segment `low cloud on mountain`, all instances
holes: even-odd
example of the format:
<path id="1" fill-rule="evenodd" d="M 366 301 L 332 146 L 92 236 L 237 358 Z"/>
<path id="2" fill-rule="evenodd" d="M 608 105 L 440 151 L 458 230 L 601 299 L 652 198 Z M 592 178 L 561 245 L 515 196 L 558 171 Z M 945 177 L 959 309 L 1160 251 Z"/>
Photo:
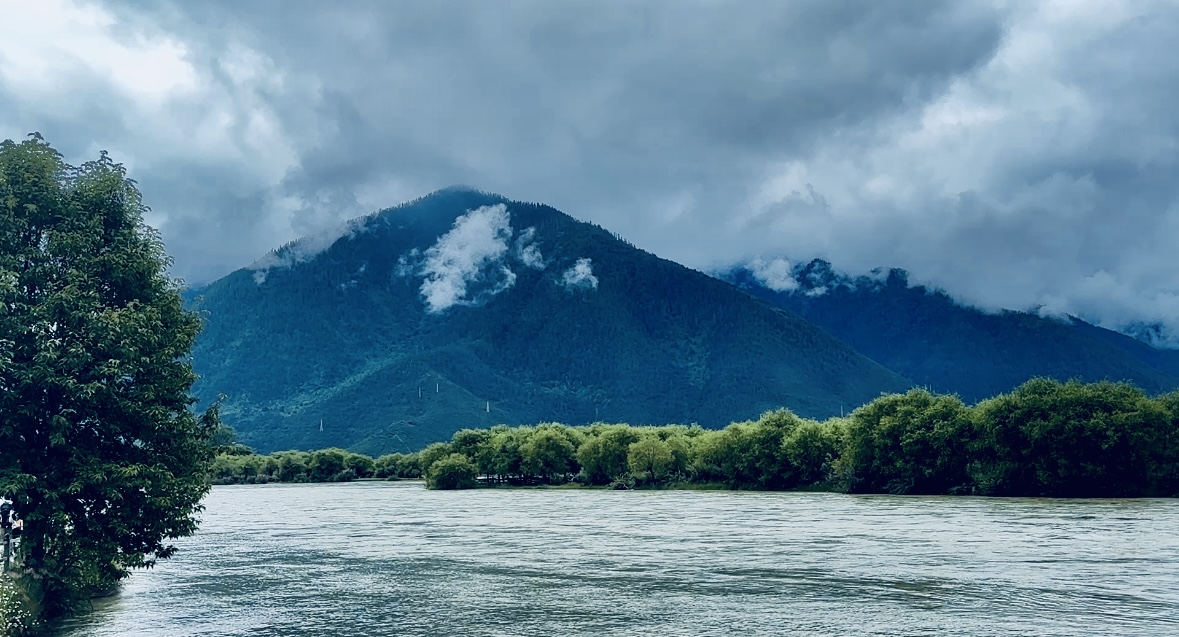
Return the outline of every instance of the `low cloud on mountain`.
<path id="1" fill-rule="evenodd" d="M 310 261 L 340 240 L 353 237 L 367 230 L 367 216 L 341 222 L 303 237 L 279 249 L 273 250 L 249 265 L 248 269 L 255 271 L 254 279 L 259 284 L 264 283 L 269 270 L 276 268 L 287 268 Z"/>
<path id="2" fill-rule="evenodd" d="M 547 266 L 539 246 L 535 241 L 535 228 L 530 227 L 520 233 L 516 240 L 515 247 L 515 256 L 521 263 L 527 267 L 538 270 L 544 270 Z"/>
<path id="3" fill-rule="evenodd" d="M 588 258 L 579 258 L 574 265 L 564 272 L 561 281 L 565 288 L 572 291 L 573 290 L 597 289 L 599 284 L 599 278 L 593 274 L 592 260 Z"/>
<path id="4" fill-rule="evenodd" d="M 750 262 L 747 267 L 755 279 L 764 286 L 776 292 L 783 292 L 792 291 L 798 288 L 799 284 L 793 275 L 793 267 L 789 261 L 783 258 L 777 258 L 766 260 L 758 258 Z"/>
<path id="5" fill-rule="evenodd" d="M 513 286 L 517 277 L 504 262 L 513 233 L 509 214 L 503 204 L 473 210 L 455 220 L 453 228 L 422 254 L 422 260 L 416 273 L 424 278 L 420 290 L 429 312 L 440 313 L 454 306 L 475 304 Z"/>

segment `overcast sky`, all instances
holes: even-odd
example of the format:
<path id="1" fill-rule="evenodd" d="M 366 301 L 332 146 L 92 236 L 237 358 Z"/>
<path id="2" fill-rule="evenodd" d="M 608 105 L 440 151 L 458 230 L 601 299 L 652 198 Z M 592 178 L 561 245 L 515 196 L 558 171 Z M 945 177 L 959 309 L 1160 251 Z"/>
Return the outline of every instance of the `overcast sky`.
<path id="1" fill-rule="evenodd" d="M 827 258 L 853 274 L 879 266 L 899 266 L 973 304 L 1075 313 L 1114 327 L 1135 321 L 1163 321 L 1179 331 L 1179 54 L 1179 3 L 1172 1 L 955 1 L 605 0 L 331 2 L 275 0 L 177 2 L 56 0 L 0 0 L 0 138 L 18 138 L 35 129 L 77 163 L 105 149 L 129 167 L 153 209 L 149 222 L 162 230 L 180 276 L 197 285 L 238 269 L 293 237 L 457 183 L 548 204 L 611 229 L 659 255 L 705 270 L 759 258 Z"/>

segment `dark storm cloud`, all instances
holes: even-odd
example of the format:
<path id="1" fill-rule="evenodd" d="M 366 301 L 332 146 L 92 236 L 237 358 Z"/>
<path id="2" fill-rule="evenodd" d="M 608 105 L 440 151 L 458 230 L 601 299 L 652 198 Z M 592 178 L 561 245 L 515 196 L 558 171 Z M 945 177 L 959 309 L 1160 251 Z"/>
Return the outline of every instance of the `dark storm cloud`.
<path id="1" fill-rule="evenodd" d="M 186 5 L 187 14 L 165 4 L 166 26 L 189 42 L 209 43 L 200 55 L 211 60 L 225 43 L 224 26 L 289 72 L 313 78 L 318 87 L 307 129 L 292 132 L 301 149 L 300 161 L 282 181 L 283 189 L 303 199 L 338 202 L 364 186 L 393 180 L 411 193 L 461 182 L 553 204 L 608 225 L 670 256 L 699 263 L 698 246 L 683 249 L 682 231 L 709 237 L 716 215 L 741 204 L 750 182 L 761 178 L 767 161 L 806 153 L 816 140 L 839 130 L 844 135 L 870 134 L 873 119 L 905 110 L 937 93 L 951 79 L 988 58 L 1001 35 L 996 13 L 944 3 L 547 3 L 442 3 L 403 5 L 353 3 L 344 12 L 320 3 L 238 3 Z M 692 225 L 680 231 L 666 227 L 668 219 Z M 684 210 L 675 210 L 678 200 L 691 200 Z"/>
<path id="2" fill-rule="evenodd" d="M 177 272 L 198 283 L 249 263 L 276 244 L 456 182 L 549 204 L 618 231 L 642 247 L 699 268 L 784 255 L 797 260 L 823 255 L 848 270 L 897 265 L 976 304 L 1076 312 L 1112 324 L 1179 317 L 1179 277 L 1169 255 L 1179 252 L 1179 205 L 1171 176 L 1176 174 L 1179 66 L 1167 52 L 1179 33 L 1174 3 L 829 2 L 614 1 L 596 2 L 125 2 L 60 5 L 57 15 L 81 15 L 49 36 L 88 43 L 68 50 L 86 61 L 37 73 L 0 73 L 0 132 L 9 137 L 37 128 L 71 156 L 106 147 L 131 166 L 177 259 Z M 146 59 L 156 70 L 138 80 L 134 68 Z M 20 51 L 1 43 L 0 57 Z"/>

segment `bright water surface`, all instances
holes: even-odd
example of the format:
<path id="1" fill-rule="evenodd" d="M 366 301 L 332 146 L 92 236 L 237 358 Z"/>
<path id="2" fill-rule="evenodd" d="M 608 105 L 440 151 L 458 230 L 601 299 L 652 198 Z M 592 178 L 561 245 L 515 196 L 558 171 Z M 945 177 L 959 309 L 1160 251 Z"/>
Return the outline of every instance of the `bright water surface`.
<path id="1" fill-rule="evenodd" d="M 153 570 L 135 574 L 116 597 L 97 601 L 92 611 L 61 632 L 68 637 L 138 636 L 633 635 L 1179 635 L 1179 500 L 1066 500 L 856 496 L 834 494 L 501 489 L 454 492 L 427 491 L 418 483 L 355 483 L 339 485 L 283 485 L 216 487 L 208 497 L 200 534 L 182 541 L 179 554 Z"/>

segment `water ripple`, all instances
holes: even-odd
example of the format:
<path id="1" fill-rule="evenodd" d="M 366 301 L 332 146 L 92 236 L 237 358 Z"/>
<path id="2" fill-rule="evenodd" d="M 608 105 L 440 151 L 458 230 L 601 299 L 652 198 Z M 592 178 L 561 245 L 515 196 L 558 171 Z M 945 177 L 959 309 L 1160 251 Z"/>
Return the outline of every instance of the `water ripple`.
<path id="1" fill-rule="evenodd" d="M 868 496 L 775 493 L 492 490 L 431 492 L 414 483 L 365 483 L 343 485 L 218 487 L 209 495 L 201 533 L 183 541 L 180 554 L 153 570 L 136 574 L 120 592 L 61 630 L 60 637 L 132 635 L 170 636 L 473 635 L 1094 635 L 1179 635 L 1179 502 L 1171 500 L 1075 500 Z"/>

